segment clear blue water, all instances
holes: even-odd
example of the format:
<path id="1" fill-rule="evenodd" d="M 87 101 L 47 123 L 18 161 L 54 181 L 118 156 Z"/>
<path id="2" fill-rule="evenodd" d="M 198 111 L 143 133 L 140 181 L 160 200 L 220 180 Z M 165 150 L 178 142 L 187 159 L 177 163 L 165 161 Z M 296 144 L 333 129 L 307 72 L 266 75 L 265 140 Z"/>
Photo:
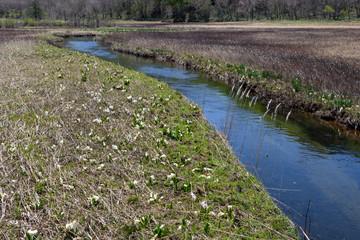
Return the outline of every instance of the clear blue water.
<path id="1" fill-rule="evenodd" d="M 107 47 L 101 46 L 90 38 L 75 38 L 64 41 L 64 47 L 70 49 L 91 54 L 137 71 L 142 72 L 167 83 L 175 89 L 181 92 L 188 98 L 202 107 L 205 115 L 215 128 L 221 131 L 228 131 L 230 122 L 232 123 L 228 139 L 240 160 L 246 167 L 262 181 L 281 209 L 299 226 L 303 227 L 308 203 L 311 199 L 309 215 L 311 219 L 311 237 L 318 239 L 360 239 L 360 146 L 357 140 L 336 129 L 300 113 L 291 114 L 289 120 L 285 121 L 286 113 L 278 114 L 277 119 L 271 119 L 272 110 L 262 119 L 267 107 L 257 101 L 256 106 L 249 107 L 250 98 L 237 102 L 229 94 L 230 88 L 205 76 L 167 64 L 121 54 L 116 54 Z"/>

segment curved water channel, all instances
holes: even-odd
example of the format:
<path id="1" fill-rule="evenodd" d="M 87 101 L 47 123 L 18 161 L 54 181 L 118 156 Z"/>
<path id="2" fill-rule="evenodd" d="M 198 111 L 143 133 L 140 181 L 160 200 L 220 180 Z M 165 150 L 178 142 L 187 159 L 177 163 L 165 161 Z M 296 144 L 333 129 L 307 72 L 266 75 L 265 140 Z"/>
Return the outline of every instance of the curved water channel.
<path id="1" fill-rule="evenodd" d="M 279 114 L 275 119 L 271 117 L 271 111 L 262 119 L 267 107 L 258 102 L 249 107 L 251 98 L 238 101 L 229 96 L 230 87 L 197 73 L 179 68 L 175 66 L 113 52 L 110 48 L 102 46 L 88 37 L 67 39 L 64 43 L 64 48 L 85 52 L 116 63 L 128 68 L 141 72 L 165 82 L 202 107 L 205 115 L 210 122 L 219 130 L 229 132 L 229 141 L 242 163 L 264 183 L 265 187 L 285 213 L 299 226 L 304 227 L 306 213 L 309 199 L 311 206 L 308 214 L 311 218 L 311 237 L 318 239 L 359 239 L 360 233 L 360 145 L 358 141 L 341 132 L 303 114 L 291 114 L 288 121 L 285 121 L 286 115 Z M 309 227 L 310 217 L 306 225 Z M 231 122 L 231 127 L 228 131 Z"/>

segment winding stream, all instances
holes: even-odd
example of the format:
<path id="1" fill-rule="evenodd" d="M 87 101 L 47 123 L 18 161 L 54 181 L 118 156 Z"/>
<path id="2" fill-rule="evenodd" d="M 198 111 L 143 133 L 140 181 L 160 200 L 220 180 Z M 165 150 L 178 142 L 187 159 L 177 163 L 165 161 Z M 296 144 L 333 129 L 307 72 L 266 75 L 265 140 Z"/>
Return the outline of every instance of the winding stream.
<path id="1" fill-rule="evenodd" d="M 299 113 L 290 115 L 289 121 L 285 121 L 286 115 L 278 114 L 277 119 L 271 118 L 271 111 L 262 119 L 267 107 L 258 102 L 249 108 L 250 98 L 237 102 L 229 94 L 230 88 L 205 76 L 167 64 L 121 54 L 114 53 L 110 48 L 102 46 L 88 37 L 67 39 L 64 43 L 64 48 L 85 52 L 116 63 L 128 68 L 141 72 L 165 82 L 202 107 L 205 115 L 214 126 L 221 131 L 232 122 L 228 138 L 231 145 L 242 163 L 263 182 L 268 191 L 285 213 L 298 225 L 303 228 L 309 199 L 311 206 L 308 214 L 311 218 L 311 237 L 318 239 L 360 239 L 360 145 L 355 139 L 316 120 Z M 306 223 L 309 227 L 310 218 Z"/>

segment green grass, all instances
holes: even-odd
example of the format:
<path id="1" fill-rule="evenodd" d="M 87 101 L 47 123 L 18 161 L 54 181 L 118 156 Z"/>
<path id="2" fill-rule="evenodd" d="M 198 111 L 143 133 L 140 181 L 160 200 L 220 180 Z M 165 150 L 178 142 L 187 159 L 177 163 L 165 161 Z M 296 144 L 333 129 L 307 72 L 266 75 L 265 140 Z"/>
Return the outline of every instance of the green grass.
<path id="1" fill-rule="evenodd" d="M 111 33 L 115 33 L 132 32 L 159 32 L 173 31 L 177 31 L 177 29 L 157 28 L 124 28 L 110 27 L 107 27 L 103 28 L 99 28 L 95 30 L 97 31 L 109 34 Z"/>
<path id="2" fill-rule="evenodd" d="M 196 239 L 214 238 L 229 239 L 247 238 L 268 239 L 290 239 L 297 238 L 295 227 L 277 208 L 258 180 L 241 165 L 222 134 L 214 131 L 203 115 L 201 108 L 165 84 L 147 76 L 85 54 L 60 49 L 41 43 L 15 43 L 0 46 L 2 53 L 0 70 L 4 80 L 0 81 L 0 120 L 1 206 L 3 210 L 0 227 L 0 236 L 9 239 L 24 237 L 29 230 L 37 230 L 38 239 L 122 239 L 132 237 L 143 239 L 159 238 Z"/>

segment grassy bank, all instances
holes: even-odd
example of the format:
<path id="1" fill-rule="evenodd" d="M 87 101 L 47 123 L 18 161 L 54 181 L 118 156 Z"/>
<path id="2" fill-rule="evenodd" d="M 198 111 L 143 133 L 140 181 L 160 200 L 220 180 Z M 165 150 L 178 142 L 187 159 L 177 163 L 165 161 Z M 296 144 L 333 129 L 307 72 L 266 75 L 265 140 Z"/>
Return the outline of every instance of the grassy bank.
<path id="1" fill-rule="evenodd" d="M 211 25 L 198 26 L 200 31 L 192 32 L 187 31 L 165 32 L 132 32 L 109 35 L 103 39 L 104 43 L 111 46 L 116 50 L 146 57 L 151 57 L 166 61 L 171 61 L 206 73 L 231 85 L 242 86 L 262 97 L 265 102 L 271 101 L 274 108 L 281 102 L 280 109 L 283 108 L 288 111 L 292 108 L 302 109 L 314 113 L 319 117 L 328 120 L 334 120 L 356 130 L 359 124 L 360 111 L 358 94 L 360 90 L 358 85 L 359 77 L 359 56 L 356 41 L 359 30 L 351 28 L 354 26 L 318 25 L 313 27 L 300 26 L 273 27 L 269 24 L 264 23 L 252 25 L 220 24 L 218 29 Z M 243 86 L 241 81 L 246 82 Z"/>
<path id="2" fill-rule="evenodd" d="M 2 239 L 28 238 L 33 240 L 36 235 L 41 239 L 140 239 L 162 238 L 167 239 L 205 239 L 209 238 L 234 239 L 291 239 L 296 238 L 295 228 L 274 204 L 260 182 L 240 165 L 222 134 L 214 131 L 203 116 L 201 109 L 165 84 L 139 73 L 131 71 L 88 55 L 56 48 L 43 43 L 31 41 L 11 41 L 0 46 L 0 109 L 3 113 L 0 117 L 0 235 Z"/>

